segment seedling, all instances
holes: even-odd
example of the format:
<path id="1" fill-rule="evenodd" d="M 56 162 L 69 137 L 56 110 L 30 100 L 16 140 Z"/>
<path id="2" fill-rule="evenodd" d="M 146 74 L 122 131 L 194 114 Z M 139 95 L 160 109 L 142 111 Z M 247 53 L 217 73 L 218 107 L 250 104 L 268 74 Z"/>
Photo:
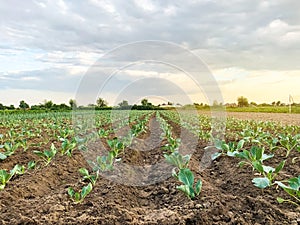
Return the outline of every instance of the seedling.
<path id="1" fill-rule="evenodd" d="M 256 187 L 263 189 L 272 185 L 275 178 L 278 174 L 283 168 L 285 163 L 285 161 L 283 161 L 275 168 L 268 166 L 262 165 L 261 162 L 257 161 L 253 162 L 253 167 L 259 172 L 263 175 L 263 177 L 255 178 L 252 181 Z"/>
<path id="2" fill-rule="evenodd" d="M 19 143 L 13 144 L 10 142 L 5 142 L 4 145 L 0 145 L 0 148 L 2 148 L 6 151 L 1 153 L 0 154 L 0 159 L 3 160 L 12 155 L 13 155 L 19 146 Z"/>
<path id="3" fill-rule="evenodd" d="M 32 160 L 33 161 L 29 161 L 27 165 L 27 168 L 30 170 L 35 168 L 36 166 L 36 162 Z"/>
<path id="4" fill-rule="evenodd" d="M 179 138 L 176 139 L 171 136 L 167 138 L 168 142 L 165 146 L 162 147 L 163 150 L 166 150 L 170 152 L 174 152 L 174 151 L 178 150 L 179 147 L 181 142 L 181 139 Z"/>
<path id="5" fill-rule="evenodd" d="M 233 142 L 229 142 L 227 145 L 226 142 L 218 140 L 218 141 L 215 142 L 215 147 L 220 150 L 222 151 L 220 152 L 214 153 L 211 157 L 213 161 L 222 155 L 226 155 L 231 157 L 235 157 L 240 151 L 243 147 L 245 142 L 244 140 L 240 140 L 237 144 Z"/>
<path id="6" fill-rule="evenodd" d="M 70 142 L 68 139 L 60 138 L 60 141 L 62 141 L 61 148 L 61 153 L 62 155 L 67 154 L 70 158 L 72 155 L 73 150 L 76 148 L 77 143 L 75 138 L 73 138 Z"/>
<path id="7" fill-rule="evenodd" d="M 93 187 L 91 183 L 87 184 L 89 185 L 84 186 L 80 192 L 75 192 L 73 188 L 69 187 L 67 192 L 70 197 L 75 203 L 79 203 L 83 201 L 87 195 L 91 192 Z"/>
<path id="8" fill-rule="evenodd" d="M 245 164 L 249 164 L 253 166 L 253 163 L 258 161 L 258 162 L 262 163 L 265 160 L 272 158 L 275 155 L 271 154 L 264 154 L 264 147 L 252 146 L 250 150 L 245 150 L 234 155 L 236 156 L 243 159 L 248 160 L 246 161 L 242 161 L 238 164 L 241 166 L 242 166 Z"/>
<path id="9" fill-rule="evenodd" d="M 102 172 L 108 171 L 113 169 L 114 152 L 112 151 L 111 150 L 108 154 L 108 156 L 98 156 L 97 159 L 97 164 L 94 170 L 100 170 Z"/>
<path id="10" fill-rule="evenodd" d="M 23 166 L 21 166 L 17 164 L 17 166 L 16 164 L 12 170 L 11 169 L 9 173 L 5 170 L 4 169 L 0 170 L 0 190 L 3 190 L 8 182 L 9 182 L 14 175 L 20 175 L 24 174 L 25 170 L 25 167 Z"/>
<path id="11" fill-rule="evenodd" d="M 117 139 L 119 138 L 115 137 L 111 140 L 107 140 L 107 142 L 112 152 L 113 151 L 115 154 L 114 158 L 115 157 L 119 154 L 119 153 L 125 149 L 125 147 L 124 143 Z"/>
<path id="12" fill-rule="evenodd" d="M 182 170 L 181 168 L 178 174 L 178 175 L 173 173 L 173 177 L 174 175 L 179 181 L 183 183 L 184 184 L 176 187 L 176 188 L 184 193 L 189 199 L 193 199 L 200 194 L 202 187 L 202 181 L 200 180 L 199 179 L 195 185 L 194 184 L 194 175 L 191 170 L 187 168 L 183 168 Z"/>
<path id="13" fill-rule="evenodd" d="M 282 146 L 286 149 L 287 153 L 286 152 L 286 157 L 288 157 L 291 151 L 292 150 L 299 144 L 300 138 L 300 134 L 293 136 L 290 134 L 286 135 L 282 134 L 278 137 L 280 137 L 279 142 L 281 145 Z"/>
<path id="14" fill-rule="evenodd" d="M 281 182 L 277 181 L 274 183 L 278 184 L 279 187 L 283 188 L 283 190 L 291 196 L 295 201 L 290 200 L 286 199 L 285 199 L 278 197 L 277 200 L 280 203 L 287 202 L 297 205 L 295 206 L 300 206 L 300 175 L 297 177 L 295 177 L 290 179 L 286 181 L 283 181 Z M 282 182 L 287 182 L 289 184 L 287 185 L 283 184 Z"/>
<path id="15" fill-rule="evenodd" d="M 83 176 L 83 180 L 88 180 L 93 184 L 91 185 L 95 185 L 96 182 L 98 177 L 98 170 L 95 175 L 94 173 L 93 175 L 89 173 L 89 171 L 85 168 L 80 168 L 79 171 Z"/>
<path id="16" fill-rule="evenodd" d="M 191 157 L 191 155 L 184 155 L 186 156 L 181 155 L 178 151 L 176 151 L 172 153 L 168 155 L 169 154 L 164 154 L 164 156 L 167 162 L 172 165 L 176 166 L 178 169 L 182 169 L 187 167 Z"/>
<path id="17" fill-rule="evenodd" d="M 27 151 L 29 147 L 28 143 L 26 139 L 23 139 L 18 141 L 19 144 L 23 149 L 25 153 Z"/>
<path id="18" fill-rule="evenodd" d="M 39 151 L 33 151 L 34 153 L 40 157 L 45 161 L 45 165 L 47 166 L 52 160 L 56 154 L 57 152 L 57 150 L 53 143 L 52 142 L 50 150 L 44 150 L 43 152 Z"/>

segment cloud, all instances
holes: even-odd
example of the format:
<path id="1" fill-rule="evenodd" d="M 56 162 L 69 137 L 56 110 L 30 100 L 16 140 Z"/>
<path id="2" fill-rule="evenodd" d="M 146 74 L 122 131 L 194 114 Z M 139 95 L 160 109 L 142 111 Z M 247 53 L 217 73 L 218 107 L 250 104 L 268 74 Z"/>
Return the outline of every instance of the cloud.
<path id="1" fill-rule="evenodd" d="M 68 0 L 32 0 L 24 1 L 13 0 L 2 2 L 0 10 L 0 82 L 0 87 L 8 91 L 14 89 L 39 90 L 75 92 L 75 86 L 94 63 L 108 51 L 125 43 L 146 40 L 155 40 L 170 41 L 185 47 L 201 58 L 210 68 L 221 86 L 233 86 L 252 78 L 256 73 L 256 82 L 264 84 L 264 76 L 268 77 L 268 71 L 281 71 L 278 80 L 285 80 L 281 89 L 288 88 L 289 82 L 286 77 L 292 77 L 296 79 L 298 75 L 287 71 L 299 71 L 300 39 L 300 2 L 292 0 L 277 0 L 273 1 L 257 0 L 252 1 L 240 0 L 225 1 L 201 0 L 156 1 L 144 0 L 139 1 L 103 0 L 72 1 Z M 122 60 L 129 63 L 135 61 L 136 53 L 151 54 L 153 52 L 143 52 L 142 48 L 124 54 Z M 162 57 L 172 59 L 177 57 L 176 52 L 161 52 Z M 181 80 L 183 87 L 192 94 L 194 89 L 188 82 Z M 123 80 L 130 80 L 134 75 L 129 71 Z M 144 69 L 143 75 L 153 73 L 155 69 L 150 70 Z M 160 73 L 161 77 L 168 76 L 157 68 L 155 73 Z"/>

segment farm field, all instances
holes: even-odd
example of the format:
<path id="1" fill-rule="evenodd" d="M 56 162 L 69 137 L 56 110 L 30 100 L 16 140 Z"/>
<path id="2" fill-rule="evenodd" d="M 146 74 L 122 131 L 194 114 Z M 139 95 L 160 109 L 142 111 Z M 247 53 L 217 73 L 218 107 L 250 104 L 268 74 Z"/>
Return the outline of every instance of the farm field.
<path id="1" fill-rule="evenodd" d="M 89 112 L 80 112 L 74 116 L 71 112 L 31 114 L 19 114 L 0 117 L 0 224 L 218 224 L 300 224 L 300 125 L 299 114 L 242 113 L 228 112 L 224 139 L 211 141 L 211 120 L 208 112 L 200 112 L 198 117 L 186 111 L 179 114 L 175 111 L 130 111 L 120 110 L 119 112 L 99 111 L 89 117 Z M 85 118 L 93 119 L 94 124 L 85 123 Z"/>

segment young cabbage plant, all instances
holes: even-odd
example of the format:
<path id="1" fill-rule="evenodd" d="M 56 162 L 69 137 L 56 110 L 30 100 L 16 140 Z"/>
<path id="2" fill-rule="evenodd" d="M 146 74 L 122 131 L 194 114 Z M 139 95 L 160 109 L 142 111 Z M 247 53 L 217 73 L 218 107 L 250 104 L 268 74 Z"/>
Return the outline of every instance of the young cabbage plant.
<path id="1" fill-rule="evenodd" d="M 62 141 L 61 148 L 61 154 L 63 155 L 65 154 L 69 156 L 70 158 L 72 155 L 72 153 L 75 148 L 76 148 L 77 144 L 77 142 L 75 138 L 73 138 L 70 142 L 68 139 L 60 138 L 61 143 Z"/>
<path id="2" fill-rule="evenodd" d="M 5 142 L 4 145 L 0 145 L 0 148 L 3 148 L 5 151 L 1 153 L 0 154 L 0 159 L 3 160 L 12 155 L 13 155 L 18 148 L 20 144 L 18 143 L 14 144 L 10 142 Z"/>
<path id="3" fill-rule="evenodd" d="M 95 171 L 99 171 L 104 172 L 109 171 L 113 169 L 114 153 L 113 151 L 110 151 L 107 156 L 97 156 L 97 163 L 92 163 L 96 166 L 92 169 Z"/>
<path id="4" fill-rule="evenodd" d="M 294 204 L 299 207 L 300 205 L 300 175 L 297 177 L 295 177 L 290 179 L 286 181 L 279 182 L 279 181 L 274 182 L 280 187 L 293 198 L 294 201 L 288 199 L 284 199 L 280 197 L 276 198 L 279 203 L 288 202 Z M 287 185 L 283 184 L 283 182 L 286 183 L 288 183 Z"/>
<path id="5" fill-rule="evenodd" d="M 264 147 L 253 146 L 249 149 L 251 150 L 243 150 L 243 151 L 236 154 L 234 155 L 237 157 L 243 159 L 247 160 L 246 161 L 242 161 L 238 164 L 241 166 L 242 166 L 245 164 L 249 164 L 253 167 L 253 163 L 258 161 L 258 162 L 262 163 L 265 160 L 272 158 L 275 155 L 273 154 L 264 154 Z"/>
<path id="6" fill-rule="evenodd" d="M 167 162 L 170 164 L 175 166 L 179 169 L 187 168 L 189 162 L 191 157 L 191 155 L 184 155 L 186 156 L 181 155 L 178 151 L 174 151 L 173 153 L 169 154 L 164 154 L 164 156 Z"/>
<path id="7" fill-rule="evenodd" d="M 168 151 L 172 153 L 173 152 L 178 150 L 181 142 L 181 140 L 182 139 L 178 138 L 177 139 L 172 137 L 171 135 L 168 139 L 167 137 L 168 143 L 166 145 L 162 147 L 162 149 Z"/>
<path id="8" fill-rule="evenodd" d="M 119 154 L 119 153 L 125 149 L 125 147 L 124 143 L 120 141 L 117 137 L 115 137 L 111 140 L 107 140 L 107 142 L 112 152 L 113 151 L 115 154 L 114 158 L 115 157 Z"/>
<path id="9" fill-rule="evenodd" d="M 35 169 L 36 165 L 36 163 L 33 159 L 32 161 L 29 161 L 27 165 L 27 168 L 30 170 Z"/>
<path id="10" fill-rule="evenodd" d="M 21 146 L 23 149 L 25 153 L 28 149 L 29 147 L 29 145 L 26 139 L 23 139 L 18 141 L 20 147 Z"/>
<path id="11" fill-rule="evenodd" d="M 51 150 L 44 150 L 43 152 L 39 151 L 33 151 L 34 153 L 40 157 L 45 161 L 45 165 L 47 166 L 52 160 L 55 156 L 57 152 L 57 150 L 53 143 L 52 142 L 50 149 Z"/>
<path id="12" fill-rule="evenodd" d="M 98 130 L 98 136 L 101 138 L 107 138 L 108 136 L 111 132 L 111 130 L 110 129 L 104 130 L 106 129 L 102 128 Z"/>
<path id="13" fill-rule="evenodd" d="M 20 175 L 24 174 L 25 170 L 25 167 L 17 164 L 18 165 L 15 165 L 13 169 L 8 172 L 5 170 L 4 169 L 0 170 L 0 190 L 3 190 L 8 182 L 9 182 L 14 175 Z"/>
<path id="14" fill-rule="evenodd" d="M 94 185 L 95 185 L 96 182 L 98 177 L 98 172 L 97 170 L 96 174 L 90 174 L 88 170 L 85 168 L 80 168 L 79 171 L 83 177 L 83 180 L 87 180 L 91 182 L 93 186 Z"/>
<path id="15" fill-rule="evenodd" d="M 81 191 L 77 192 L 73 189 L 74 188 L 69 187 L 67 192 L 68 192 L 69 197 L 76 203 L 81 203 L 85 198 L 92 190 L 93 187 L 91 183 L 89 183 L 89 184 L 83 187 Z"/>
<path id="16" fill-rule="evenodd" d="M 220 150 L 222 151 L 214 153 L 211 157 L 213 161 L 222 155 L 226 155 L 231 157 L 235 157 L 240 151 L 243 147 L 245 142 L 244 140 L 240 140 L 237 144 L 234 142 L 229 142 L 228 144 L 224 141 L 219 140 L 215 142 L 215 147 Z"/>
<path id="17" fill-rule="evenodd" d="M 278 174 L 283 168 L 285 163 L 285 161 L 283 161 L 275 168 L 269 166 L 261 165 L 263 164 L 259 161 L 256 161 L 252 164 L 254 168 L 255 169 L 264 176 L 262 177 L 254 178 L 252 181 L 254 185 L 255 186 L 259 188 L 263 189 L 267 187 L 271 186 L 274 184 L 273 182 L 275 178 Z"/>
<path id="18" fill-rule="evenodd" d="M 185 168 L 181 169 L 180 169 L 179 173 L 175 176 L 179 181 L 183 183 L 182 185 L 176 187 L 176 188 L 184 193 L 189 199 L 193 199 L 200 194 L 202 187 L 202 181 L 200 180 L 199 179 L 195 185 L 194 184 L 194 175 L 192 171 L 189 170 L 191 169 Z"/>
<path id="19" fill-rule="evenodd" d="M 294 136 L 290 134 L 286 135 L 282 134 L 278 137 L 280 138 L 279 141 L 280 145 L 286 149 L 287 153 L 286 152 L 286 157 L 288 157 L 291 151 L 296 148 L 300 141 L 300 134 Z"/>

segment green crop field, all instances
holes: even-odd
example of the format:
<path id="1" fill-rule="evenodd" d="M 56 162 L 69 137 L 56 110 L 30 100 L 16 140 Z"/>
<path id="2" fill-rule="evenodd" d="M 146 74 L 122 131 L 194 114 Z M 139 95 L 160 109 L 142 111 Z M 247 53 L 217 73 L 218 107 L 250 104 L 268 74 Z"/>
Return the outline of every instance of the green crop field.
<path id="1" fill-rule="evenodd" d="M 75 223 L 76 215 L 86 212 L 88 216 L 86 220 L 96 224 L 98 216 L 110 223 L 121 221 L 126 222 L 124 215 L 130 215 L 138 221 L 144 221 L 137 212 L 141 210 L 152 210 L 152 207 L 161 207 L 161 213 L 172 209 L 177 215 L 171 220 L 199 218 L 217 209 L 213 202 L 217 202 L 227 211 L 240 212 L 240 216 L 235 220 L 246 222 L 245 216 L 255 212 L 262 217 L 270 216 L 264 221 L 272 223 L 276 220 L 286 222 L 297 219 L 300 202 L 300 127 L 295 125 L 283 125 L 278 122 L 246 120 L 229 118 L 220 125 L 226 125 L 224 136 L 212 135 L 212 122 L 209 116 L 192 114 L 189 110 L 180 112 L 168 110 L 159 111 L 118 110 L 114 111 L 95 111 L 32 113 L 26 112 L 0 115 L 0 205 L 1 219 L 6 224 L 17 222 L 42 223 L 43 218 L 51 222 Z M 138 166 L 139 171 L 163 162 L 167 165 L 162 171 L 158 168 L 156 172 L 136 175 L 132 168 L 127 169 L 128 164 Z M 106 212 L 106 206 L 121 213 L 111 217 Z M 144 150 L 147 141 L 152 144 L 155 139 L 157 144 Z M 122 193 L 126 193 L 128 199 L 122 203 Z M 43 214 L 49 210 L 57 216 L 52 218 L 50 214 Z M 41 211 L 32 209 L 32 205 L 40 206 Z M 168 174 L 162 181 L 158 179 L 162 174 Z M 116 185 L 109 180 L 117 180 L 122 183 Z M 191 147 L 190 140 L 196 140 L 196 144 Z M 136 205 L 129 212 L 128 205 Z M 256 221 L 249 216 L 247 221 Z M 205 161 L 206 168 L 199 170 L 203 166 Z M 265 210 L 266 206 L 274 211 Z M 92 213 L 96 210 L 97 216 Z M 234 219 L 228 216 L 229 221 Z"/>

